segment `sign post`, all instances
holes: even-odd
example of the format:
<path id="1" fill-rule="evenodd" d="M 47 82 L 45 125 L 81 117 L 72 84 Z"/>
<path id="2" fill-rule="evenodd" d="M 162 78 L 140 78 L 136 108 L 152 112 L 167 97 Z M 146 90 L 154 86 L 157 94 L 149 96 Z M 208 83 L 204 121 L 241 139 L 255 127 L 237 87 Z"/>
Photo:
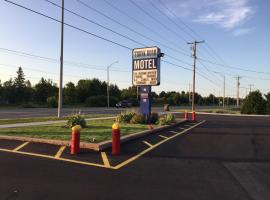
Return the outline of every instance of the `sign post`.
<path id="1" fill-rule="evenodd" d="M 164 55 L 160 50 L 158 47 L 148 47 L 144 48 L 139 48 L 133 49 L 132 54 L 132 82 L 134 86 L 140 86 L 140 108 L 139 110 L 142 115 L 144 115 L 148 120 L 152 112 L 151 111 L 152 98 L 151 93 L 151 86 L 156 86 L 160 84 L 160 58 Z"/>

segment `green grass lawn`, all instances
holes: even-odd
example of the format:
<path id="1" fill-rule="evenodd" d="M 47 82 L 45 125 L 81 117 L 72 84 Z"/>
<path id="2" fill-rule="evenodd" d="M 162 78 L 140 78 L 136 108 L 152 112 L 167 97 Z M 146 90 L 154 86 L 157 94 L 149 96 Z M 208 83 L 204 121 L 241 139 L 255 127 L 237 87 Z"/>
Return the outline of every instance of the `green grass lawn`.
<path id="1" fill-rule="evenodd" d="M 0 125 L 9 124 L 21 123 L 36 122 L 53 121 L 62 120 L 66 120 L 70 117 L 67 116 L 65 117 L 60 118 L 54 117 L 45 117 L 29 118 L 25 118 L 9 119 L 0 119 Z M 91 114 L 89 115 L 81 115 L 85 118 L 89 118 L 104 117 L 108 117 L 113 116 L 115 115 L 105 114 Z"/>
<path id="2" fill-rule="evenodd" d="M 37 126 L 26 127 L 14 128 L 10 128 L 0 129 L 0 135 L 15 136 L 31 137 L 38 138 L 50 139 L 65 140 L 71 140 L 71 129 L 63 126 L 66 124 L 53 124 L 55 125 Z M 81 142 L 98 142 L 106 140 L 111 139 L 111 127 L 113 123 L 113 120 L 99 120 L 95 121 L 87 121 L 87 128 L 84 128 L 81 132 Z M 147 125 L 143 124 L 121 124 L 121 136 L 130 134 L 145 130 L 147 130 Z"/>

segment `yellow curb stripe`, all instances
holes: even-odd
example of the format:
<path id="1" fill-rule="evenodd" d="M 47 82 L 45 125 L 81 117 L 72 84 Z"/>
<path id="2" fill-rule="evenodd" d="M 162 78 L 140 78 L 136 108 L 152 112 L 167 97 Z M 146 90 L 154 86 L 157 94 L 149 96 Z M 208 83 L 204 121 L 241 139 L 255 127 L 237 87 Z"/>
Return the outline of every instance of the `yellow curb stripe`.
<path id="1" fill-rule="evenodd" d="M 143 141 L 143 144 L 144 142 L 147 146 L 152 147 L 153 145 L 146 141 Z"/>
<path id="2" fill-rule="evenodd" d="M 206 122 L 205 121 L 205 120 L 201 122 L 181 132 L 177 133 L 177 134 L 166 139 L 161 141 L 161 142 L 158 143 L 134 156 L 127 160 L 119 164 L 114 167 L 111 168 L 114 169 L 119 169 L 124 166 L 139 158 L 148 152 L 160 145 L 180 135 L 185 133 L 194 128 Z"/>
<path id="3" fill-rule="evenodd" d="M 54 160 L 60 160 L 66 162 L 80 164 L 89 166 L 93 166 L 105 168 L 109 168 L 101 164 L 86 162 L 82 161 L 74 160 L 63 158 L 59 158 L 57 159 L 53 156 L 46 155 L 33 153 L 18 151 L 16 151 L 5 149 L 0 148 L 0 151 L 7 152 L 9 152 L 19 154 L 32 156 L 46 158 Z M 112 168 L 111 166 L 110 168 Z"/>
<path id="4" fill-rule="evenodd" d="M 106 152 L 101 152 L 101 156 L 104 164 L 104 166 L 109 168 L 110 167 L 110 163 L 107 156 Z"/>
<path id="5" fill-rule="evenodd" d="M 31 142 L 26 142 L 20 145 L 14 149 L 13 150 L 13 151 L 17 151 L 21 149 L 25 146 L 29 144 Z"/>
<path id="6" fill-rule="evenodd" d="M 62 154 L 64 151 L 66 147 L 67 146 L 61 146 L 58 151 L 54 157 L 57 159 L 59 159 Z"/>
<path id="7" fill-rule="evenodd" d="M 161 135 L 157 135 L 162 138 L 167 139 L 168 137 Z"/>

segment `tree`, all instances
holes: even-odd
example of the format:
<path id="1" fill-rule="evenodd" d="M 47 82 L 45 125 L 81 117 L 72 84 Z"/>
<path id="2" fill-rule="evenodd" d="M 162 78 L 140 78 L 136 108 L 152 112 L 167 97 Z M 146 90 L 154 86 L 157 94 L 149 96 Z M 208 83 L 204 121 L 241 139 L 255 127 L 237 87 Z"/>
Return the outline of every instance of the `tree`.
<path id="1" fill-rule="evenodd" d="M 23 71 L 21 67 L 19 67 L 17 73 L 16 71 L 17 75 L 17 76 L 14 80 L 15 91 L 16 95 L 15 98 L 15 102 L 20 103 L 24 102 L 26 95 L 26 91 L 25 76 Z"/>
<path id="2" fill-rule="evenodd" d="M 43 78 L 36 84 L 34 88 L 35 92 L 35 100 L 39 103 L 46 103 L 48 97 L 56 97 L 58 92 L 58 87 L 57 89 L 56 84 L 53 83 L 52 80 L 49 79 L 47 80 Z"/>
<path id="3" fill-rule="evenodd" d="M 77 93 L 76 88 L 74 84 L 75 83 L 69 82 L 65 85 L 65 86 L 63 90 L 63 103 L 66 104 L 75 104 L 77 101 Z"/>
<path id="4" fill-rule="evenodd" d="M 267 92 L 269 93 L 265 95 L 266 99 L 266 113 L 269 114 L 270 114 L 270 92 Z"/>
<path id="5" fill-rule="evenodd" d="M 250 92 L 248 96 L 244 99 L 244 101 L 243 105 L 241 109 L 241 113 L 246 114 L 264 114 L 266 113 L 266 109 L 265 104 L 266 106 L 266 101 L 264 100 L 262 95 L 260 91 L 258 90 L 256 91 Z"/>
<path id="6" fill-rule="evenodd" d="M 128 89 L 123 89 L 121 94 L 121 98 L 124 99 L 136 99 L 137 95 L 137 88 L 136 86 L 132 86 L 130 87 L 126 88 Z"/>
<path id="7" fill-rule="evenodd" d="M 87 98 L 93 96 L 99 96 L 101 95 L 106 96 L 107 85 L 106 82 L 102 82 L 98 79 L 86 79 L 84 80 L 79 80 L 77 85 L 76 88 L 78 96 L 78 98 L 79 102 L 84 103 Z"/>
<path id="8" fill-rule="evenodd" d="M 3 100 L 4 102 L 9 104 L 10 103 L 15 103 L 15 100 L 16 96 L 14 83 L 12 79 L 12 78 L 7 81 L 3 83 L 3 92 L 2 97 L 3 95 Z"/>

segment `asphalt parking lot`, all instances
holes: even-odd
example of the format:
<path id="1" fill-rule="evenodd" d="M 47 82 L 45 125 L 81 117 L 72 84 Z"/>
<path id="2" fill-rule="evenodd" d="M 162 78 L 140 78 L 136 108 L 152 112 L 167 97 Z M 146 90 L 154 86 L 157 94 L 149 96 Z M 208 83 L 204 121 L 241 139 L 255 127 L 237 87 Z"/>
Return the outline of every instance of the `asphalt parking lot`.
<path id="1" fill-rule="evenodd" d="M 270 195 L 270 119 L 257 117 L 240 117 L 222 116 L 200 115 L 197 123 L 189 123 L 183 124 L 179 127 L 128 143 L 122 146 L 122 152 L 121 156 L 114 157 L 110 155 L 110 150 L 105 151 L 110 166 L 118 166 L 123 163 L 119 168 L 111 168 L 105 163 L 101 153 L 85 152 L 75 158 L 68 155 L 68 149 L 64 149 L 60 157 L 99 164 L 107 167 L 92 166 L 60 160 L 6 151 L 0 151 L 0 191 L 1 199 L 128 199 L 241 199 L 268 199 Z M 0 148 L 21 151 L 45 154 L 55 157 L 62 147 L 58 146 L 53 149 L 46 147 L 34 146 L 37 144 L 24 144 L 17 142 L 13 143 L 0 141 Z M 124 162 L 133 158 L 129 163 Z M 206 120 L 203 124 L 197 124 Z"/>

